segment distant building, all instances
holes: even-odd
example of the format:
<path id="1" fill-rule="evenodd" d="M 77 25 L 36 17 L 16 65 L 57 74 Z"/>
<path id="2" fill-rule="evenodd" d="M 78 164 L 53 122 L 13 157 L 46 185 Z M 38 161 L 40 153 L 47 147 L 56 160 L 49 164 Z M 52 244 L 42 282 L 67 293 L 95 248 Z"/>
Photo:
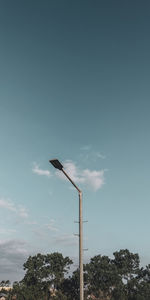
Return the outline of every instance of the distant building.
<path id="1" fill-rule="evenodd" d="M 0 300 L 6 300 L 7 299 L 7 295 L 3 293 L 0 293 Z"/>

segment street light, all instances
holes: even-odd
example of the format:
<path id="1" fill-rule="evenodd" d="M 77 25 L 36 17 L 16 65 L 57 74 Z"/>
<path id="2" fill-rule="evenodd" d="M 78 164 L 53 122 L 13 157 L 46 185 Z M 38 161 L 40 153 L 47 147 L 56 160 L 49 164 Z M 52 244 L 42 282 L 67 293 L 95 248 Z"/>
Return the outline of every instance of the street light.
<path id="1" fill-rule="evenodd" d="M 57 159 L 52 159 L 54 160 L 49 160 L 50 163 L 57 169 L 58 169 L 64 173 L 64 174 L 77 190 L 79 195 L 79 261 L 80 279 L 80 300 L 84 300 L 83 283 L 83 227 L 82 210 L 82 192 L 76 185 L 66 172 L 64 171 L 63 166 Z"/>

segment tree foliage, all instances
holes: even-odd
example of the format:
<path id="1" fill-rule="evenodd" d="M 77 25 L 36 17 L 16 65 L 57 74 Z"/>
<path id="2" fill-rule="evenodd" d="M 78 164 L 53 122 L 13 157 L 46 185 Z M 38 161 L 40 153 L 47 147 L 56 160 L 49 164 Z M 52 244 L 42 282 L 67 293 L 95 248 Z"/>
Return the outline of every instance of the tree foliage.
<path id="1" fill-rule="evenodd" d="M 68 257 L 63 257 L 62 253 L 55 253 L 44 255 L 38 254 L 34 256 L 30 256 L 24 264 L 23 266 L 25 271 L 26 271 L 25 275 L 23 279 L 20 283 L 15 283 L 13 287 L 13 293 L 18 295 L 19 300 L 33 300 L 44 299 L 46 300 L 51 298 L 51 294 L 56 290 L 55 295 L 59 289 L 60 285 L 64 278 L 65 274 L 67 274 L 71 264 L 72 264 L 72 260 Z M 64 299 L 61 296 L 59 297 Z"/>
<path id="2" fill-rule="evenodd" d="M 61 288 L 61 289 L 63 293 L 67 298 L 67 300 L 78 300 L 79 298 L 79 281 L 80 283 L 79 274 L 79 269 L 77 269 L 77 270 L 73 272 L 72 276 L 70 276 L 67 278 L 66 278 L 62 281 Z"/>
<path id="3" fill-rule="evenodd" d="M 36 254 L 38 255 L 32 257 L 30 256 L 24 265 L 24 269 L 26 272 L 23 281 L 27 286 L 33 285 L 37 285 L 45 287 L 47 283 L 51 286 L 53 285 L 54 287 L 58 288 L 64 276 L 68 271 L 71 264 L 72 264 L 72 260 L 70 260 L 68 256 L 64 258 L 62 254 L 58 253 L 54 253 L 45 255 L 40 254 Z"/>
<path id="4" fill-rule="evenodd" d="M 139 256 L 138 254 L 134 254 L 129 251 L 130 250 L 124 249 L 126 250 L 121 250 L 113 253 L 113 254 L 115 258 L 113 261 L 114 264 L 117 268 L 118 273 L 126 280 L 132 279 L 137 272 L 138 272 L 139 268 L 139 262 L 140 264 Z"/>
<path id="5" fill-rule="evenodd" d="M 114 257 L 110 258 L 107 256 L 98 255 L 91 258 L 89 263 L 84 266 L 84 288 L 85 300 L 89 299 L 106 300 L 150 300 L 150 264 L 143 268 L 140 267 L 140 262 L 139 255 L 132 253 L 127 249 L 114 252 Z M 60 253 L 53 253 L 45 255 L 39 254 L 34 256 L 30 256 L 27 260 L 24 265 L 25 274 L 23 279 L 19 282 L 14 282 L 12 291 L 9 294 L 8 300 L 13 298 L 11 297 L 16 295 L 16 300 L 51 300 L 49 299 L 58 300 L 79 300 L 79 269 L 75 270 L 73 273 L 68 275 L 72 261 L 69 257 L 65 257 Z M 3 287 L 9 285 L 9 281 L 1 281 L 0 286 Z"/>
<path id="6" fill-rule="evenodd" d="M 101 298 L 105 297 L 110 296 L 112 291 L 114 287 L 115 286 L 120 283 L 120 278 L 117 272 L 117 269 L 115 265 L 109 257 L 105 256 L 98 255 L 92 258 L 91 257 L 90 263 L 86 265 L 85 269 L 87 274 L 87 283 L 89 292 L 94 294 L 97 297 L 101 297 Z"/>
<path id="7" fill-rule="evenodd" d="M 0 287 L 9 287 L 10 285 L 10 281 L 8 280 L 2 280 L 0 283 Z"/>

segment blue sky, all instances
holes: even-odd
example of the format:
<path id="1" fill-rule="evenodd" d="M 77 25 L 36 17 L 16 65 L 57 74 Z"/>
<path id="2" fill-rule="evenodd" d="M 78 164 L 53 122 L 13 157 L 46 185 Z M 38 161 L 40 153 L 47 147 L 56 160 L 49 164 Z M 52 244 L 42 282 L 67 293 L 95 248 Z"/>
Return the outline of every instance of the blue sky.
<path id="1" fill-rule="evenodd" d="M 29 254 L 58 251 L 73 258 L 76 264 L 78 259 L 78 239 L 73 235 L 79 231 L 75 222 L 78 218 L 78 195 L 68 182 L 57 173 L 48 162 L 50 158 L 59 158 L 68 172 L 83 191 L 83 204 L 84 220 L 89 220 L 84 225 L 84 247 L 89 249 L 84 255 L 84 262 L 96 254 L 104 254 L 112 256 L 113 252 L 122 248 L 127 248 L 131 251 L 139 253 L 143 264 L 150 262 L 150 247 L 149 236 L 150 220 L 149 216 L 150 206 L 149 176 L 150 164 L 149 156 L 150 150 L 149 132 L 150 128 L 150 90 L 149 86 L 150 72 L 150 1 L 109 1 L 59 1 L 0 0 L 0 138 L 1 142 L 0 155 L 0 279 L 19 280 L 23 275 L 21 270 L 23 262 Z"/>

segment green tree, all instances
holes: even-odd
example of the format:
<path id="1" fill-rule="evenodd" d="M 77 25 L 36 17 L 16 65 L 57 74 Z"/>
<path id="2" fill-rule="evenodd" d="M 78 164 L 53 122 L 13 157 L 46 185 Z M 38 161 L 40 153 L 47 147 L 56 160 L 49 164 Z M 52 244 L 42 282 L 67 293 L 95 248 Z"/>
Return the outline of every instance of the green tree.
<path id="1" fill-rule="evenodd" d="M 142 300 L 149 300 L 150 298 L 150 265 L 148 265 L 144 268 L 140 268 L 138 274 L 135 279 L 136 279 L 136 293 L 133 293 L 133 297 L 130 299 Z"/>
<path id="2" fill-rule="evenodd" d="M 0 287 L 9 287 L 10 285 L 10 281 L 8 280 L 2 280 L 0 283 Z"/>
<path id="3" fill-rule="evenodd" d="M 79 275 L 79 269 L 77 269 L 77 270 L 73 272 L 72 276 L 70 276 L 67 278 L 66 278 L 63 280 L 60 288 L 62 292 L 67 298 L 69 300 L 78 300 L 79 298 L 79 286 L 80 282 Z"/>
<path id="4" fill-rule="evenodd" d="M 139 267 L 140 260 L 138 254 L 134 254 L 125 249 L 126 250 L 121 250 L 114 253 L 114 259 L 111 259 L 107 256 L 98 255 L 91 258 L 90 262 L 84 266 L 84 289 L 85 299 L 91 295 L 91 300 L 93 295 L 99 300 L 150 300 L 150 265 L 147 265 L 144 269 Z M 35 256 L 30 256 L 24 265 L 25 275 L 22 281 L 14 283 L 12 291 L 8 295 L 10 296 L 17 295 L 17 300 L 51 300 L 49 299 L 58 300 L 79 300 L 79 270 L 74 271 L 69 277 L 65 276 L 68 272 L 72 262 L 68 257 L 64 257 L 59 252 L 45 255 L 39 254 Z M 9 285 L 9 281 L 2 281 L 0 284 L 2 287 Z M 49 290 L 51 286 L 53 289 Z"/>
<path id="5" fill-rule="evenodd" d="M 89 293 L 94 295 L 99 299 L 104 299 L 104 297 L 110 297 L 112 293 L 112 291 L 116 285 L 121 284 L 121 281 L 117 271 L 117 269 L 115 265 L 109 257 L 105 256 L 98 255 L 92 258 L 91 257 L 90 263 L 85 266 L 85 270 L 87 275 L 87 285 Z"/>
<path id="6" fill-rule="evenodd" d="M 121 281 L 120 283 L 116 285 L 112 291 L 111 298 L 111 300 L 128 300 L 126 287 Z"/>
<path id="7" fill-rule="evenodd" d="M 49 299 L 49 295 L 50 287 L 53 287 L 55 289 L 59 290 L 60 286 L 61 283 L 64 278 L 65 274 L 67 274 L 72 263 L 72 260 L 69 259 L 69 257 L 63 257 L 63 255 L 59 253 L 51 253 L 53 254 L 41 255 L 43 254 L 38 254 L 35 256 L 31 256 L 29 257 L 24 265 L 24 269 L 26 272 L 24 277 L 22 281 L 22 284 L 28 288 L 29 290 L 32 289 L 32 294 L 36 296 L 37 298 L 43 296 L 43 293 L 44 294 L 46 298 L 44 299 Z"/>
<path id="8" fill-rule="evenodd" d="M 121 250 L 113 253 L 114 257 L 115 257 L 113 261 L 113 262 L 117 269 L 119 275 L 120 274 L 122 278 L 123 279 L 128 281 L 135 277 L 136 273 L 137 275 L 139 271 L 139 265 L 140 261 L 139 256 L 138 254 L 134 254 L 129 251 L 130 250 L 124 249 L 126 250 Z"/>
<path id="9" fill-rule="evenodd" d="M 137 295 L 138 285 L 138 278 L 137 278 L 139 271 L 139 267 L 140 261 L 139 256 L 137 253 L 135 254 L 131 252 L 127 249 L 123 249 L 121 250 L 113 253 L 114 257 L 113 264 L 116 266 L 119 277 L 120 276 L 122 283 L 122 285 L 118 286 L 116 286 L 112 294 L 113 294 L 114 299 L 118 300 L 119 298 L 122 299 L 132 300 L 136 299 Z"/>

